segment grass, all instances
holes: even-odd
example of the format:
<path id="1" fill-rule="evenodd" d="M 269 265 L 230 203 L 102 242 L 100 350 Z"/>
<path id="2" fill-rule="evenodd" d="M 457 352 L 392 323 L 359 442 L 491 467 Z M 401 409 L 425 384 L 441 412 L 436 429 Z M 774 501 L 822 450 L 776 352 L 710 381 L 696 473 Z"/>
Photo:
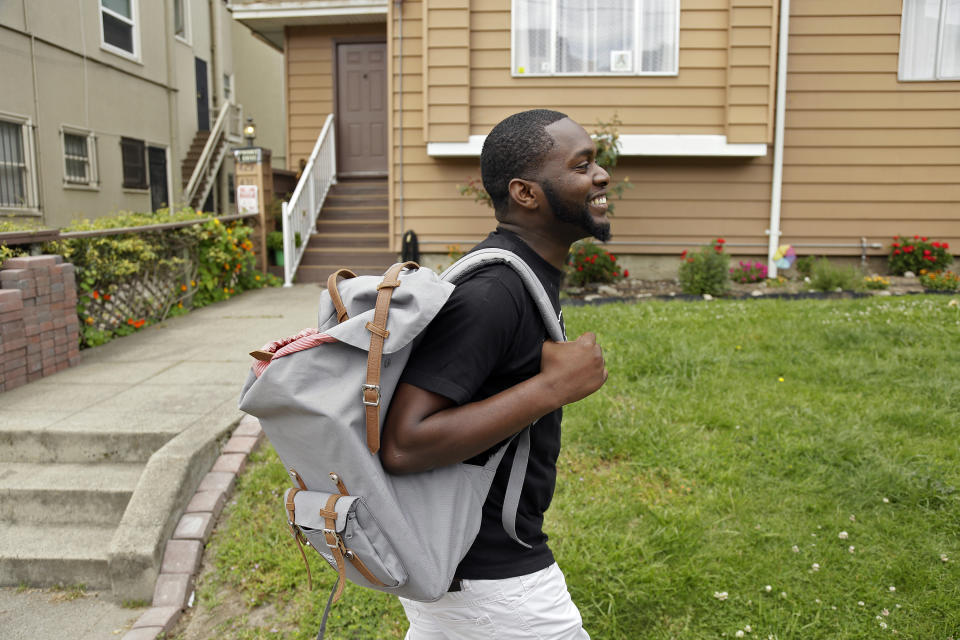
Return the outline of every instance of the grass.
<path id="1" fill-rule="evenodd" d="M 960 308 L 941 295 L 847 300 L 663 302 L 566 309 L 568 335 L 595 330 L 607 358 L 611 378 L 597 394 L 565 410 L 564 437 L 555 499 L 545 522 L 552 546 L 592 637 L 600 639 L 688 639 L 732 637 L 828 639 L 899 637 L 924 639 L 960 636 L 960 348 Z M 219 626 L 218 635 L 233 638 L 312 638 L 334 575 L 308 550 L 317 587 L 309 594 L 302 563 L 285 528 L 280 496 L 289 481 L 271 449 L 266 446 L 239 481 L 237 494 L 213 540 L 214 569 L 201 580 L 200 606 L 212 606 L 229 594 L 241 594 L 247 609 Z M 402 638 L 407 623 L 395 598 L 350 586 L 332 612 L 327 638 Z"/>

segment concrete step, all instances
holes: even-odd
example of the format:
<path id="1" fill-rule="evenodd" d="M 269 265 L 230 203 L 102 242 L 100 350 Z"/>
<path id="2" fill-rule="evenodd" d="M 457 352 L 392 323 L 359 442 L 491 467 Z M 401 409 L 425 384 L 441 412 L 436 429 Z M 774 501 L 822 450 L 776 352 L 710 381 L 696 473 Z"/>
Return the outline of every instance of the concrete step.
<path id="1" fill-rule="evenodd" d="M 118 525 L 145 465 L 137 463 L 103 464 L 80 464 L 0 463 L 0 521 L 12 522 L 20 524 L 35 523 L 43 529 L 57 528 L 77 523 L 87 524 Z"/>
<path id="2" fill-rule="evenodd" d="M 389 229 L 388 222 L 385 220 L 381 222 L 377 221 L 332 220 L 328 220 L 318 219 L 317 228 L 316 232 L 320 234 L 387 234 Z"/>
<path id="3" fill-rule="evenodd" d="M 304 253 L 300 266 L 311 265 L 315 266 L 324 265 L 334 266 L 334 270 L 341 267 L 356 268 L 366 267 L 383 270 L 398 261 L 398 254 L 381 248 L 347 247 L 340 248 L 328 247 L 313 249 L 308 246 Z"/>
<path id="4" fill-rule="evenodd" d="M 170 431 L 137 431 L 123 432 L 88 429 L 60 429 L 48 427 L 43 429 L 0 430 L 0 462 L 46 462 L 67 463 L 118 462 L 145 462 L 154 453 L 176 434 Z"/>
<path id="5" fill-rule="evenodd" d="M 0 521 L 0 586 L 12 586 L 27 584 L 33 586 L 44 586 L 85 584 L 88 589 L 111 589 L 111 583 L 108 566 L 108 549 L 115 530 L 112 526 L 83 525 L 63 522 L 55 526 L 38 526 L 34 524 L 13 524 Z"/>
<path id="6" fill-rule="evenodd" d="M 324 206 L 319 215 L 318 220 L 340 220 L 386 222 L 388 219 L 388 210 L 379 208 L 361 207 L 337 206 Z"/>
<path id="7" fill-rule="evenodd" d="M 389 250 L 387 233 L 324 233 L 311 235 L 307 246 L 308 250 L 313 249 L 342 247 L 375 248 L 385 251 Z"/>

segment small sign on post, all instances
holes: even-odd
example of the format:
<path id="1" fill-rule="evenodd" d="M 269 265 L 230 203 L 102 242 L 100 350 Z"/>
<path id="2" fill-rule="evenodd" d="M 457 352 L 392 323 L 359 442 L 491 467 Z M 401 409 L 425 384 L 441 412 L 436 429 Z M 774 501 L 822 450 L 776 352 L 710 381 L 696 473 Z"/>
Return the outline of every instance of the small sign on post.
<path id="1" fill-rule="evenodd" d="M 258 187 L 255 185 L 247 185 L 241 184 L 236 186 L 237 194 L 237 201 L 238 213 L 242 214 L 251 213 L 260 213 Z"/>

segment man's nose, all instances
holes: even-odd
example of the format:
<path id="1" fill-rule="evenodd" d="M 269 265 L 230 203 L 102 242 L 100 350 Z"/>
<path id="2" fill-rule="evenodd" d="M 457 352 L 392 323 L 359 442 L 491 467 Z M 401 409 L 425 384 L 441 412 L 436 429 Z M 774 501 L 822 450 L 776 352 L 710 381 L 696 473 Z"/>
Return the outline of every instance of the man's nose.
<path id="1" fill-rule="evenodd" d="M 609 183 L 610 175 L 604 168 L 597 164 L 597 170 L 593 177 L 593 183 L 605 186 Z"/>

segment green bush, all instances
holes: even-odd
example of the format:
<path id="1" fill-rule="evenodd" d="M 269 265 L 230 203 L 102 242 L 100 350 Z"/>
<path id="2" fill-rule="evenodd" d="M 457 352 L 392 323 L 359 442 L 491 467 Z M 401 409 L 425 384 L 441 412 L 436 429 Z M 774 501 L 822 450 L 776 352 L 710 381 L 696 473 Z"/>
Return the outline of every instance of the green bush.
<path id="1" fill-rule="evenodd" d="M 80 347 L 98 346 L 117 336 L 126 335 L 174 314 L 229 298 L 242 291 L 280 283 L 275 277 L 261 273 L 254 268 L 256 261 L 250 236 L 253 229 L 240 222 L 222 223 L 218 218 L 213 218 L 187 227 L 94 237 L 63 238 L 46 246 L 47 253 L 57 253 L 75 265 L 78 297 L 77 310 L 81 326 Z M 173 222 L 195 221 L 209 215 L 187 208 L 174 211 L 163 209 L 153 213 L 123 213 L 113 216 L 75 222 L 62 231 L 68 232 L 133 227 Z"/>
<path id="2" fill-rule="evenodd" d="M 796 259 L 794 266 L 798 274 L 802 277 L 811 277 L 813 265 L 816 260 L 815 256 L 803 256 Z"/>
<path id="3" fill-rule="evenodd" d="M 839 267 L 834 265 L 826 258 L 820 258 L 813 263 L 811 270 L 809 288 L 814 291 L 859 290 L 864 286 L 862 272 L 855 267 Z"/>
<path id="4" fill-rule="evenodd" d="M 697 252 L 688 254 L 686 250 L 680 255 L 683 261 L 679 268 L 678 277 L 682 291 L 687 294 L 694 295 L 708 294 L 713 295 L 721 295 L 727 291 L 729 286 L 729 256 L 723 252 L 725 242 L 724 238 L 718 238 L 708 245 L 701 247 Z"/>
<path id="5" fill-rule="evenodd" d="M 921 284 L 925 289 L 935 291 L 956 291 L 960 286 L 960 278 L 957 274 L 950 271 L 930 272 L 918 277 Z"/>
<path id="6" fill-rule="evenodd" d="M 616 262 L 616 256 L 587 239 L 574 244 L 568 256 L 567 277 L 568 283 L 575 286 L 581 286 L 588 283 L 611 283 L 621 278 L 629 276 L 629 271 L 625 269 L 622 272 Z"/>
<path id="7" fill-rule="evenodd" d="M 890 272 L 895 275 L 903 275 L 907 270 L 919 275 L 922 271 L 941 271 L 953 261 L 952 255 L 948 252 L 949 244 L 945 242 L 928 241 L 928 238 L 915 235 L 911 238 L 899 235 L 894 238 L 890 248 L 889 263 Z"/>

